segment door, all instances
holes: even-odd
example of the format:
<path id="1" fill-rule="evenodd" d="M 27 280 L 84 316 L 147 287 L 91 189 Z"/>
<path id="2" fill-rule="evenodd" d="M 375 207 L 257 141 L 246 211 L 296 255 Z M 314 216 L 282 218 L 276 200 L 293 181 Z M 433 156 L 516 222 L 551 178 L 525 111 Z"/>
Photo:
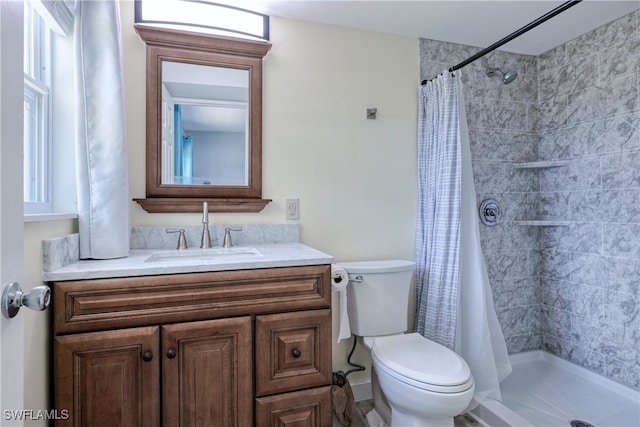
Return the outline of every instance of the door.
<path id="1" fill-rule="evenodd" d="M 16 281 L 21 283 L 23 274 L 23 201 L 22 168 L 23 132 L 21 124 L 23 120 L 23 73 L 22 69 L 23 45 L 23 3 L 19 1 L 0 1 L 0 286 L 3 290 L 10 282 Z M 18 315 L 10 320 L 0 316 L 0 409 L 0 426 L 22 426 L 25 413 L 19 412 L 23 409 L 23 355 L 24 349 L 22 316 Z"/>
<path id="2" fill-rule="evenodd" d="M 163 426 L 168 427 L 240 427 L 253 425 L 253 416 L 252 329 L 250 316 L 166 325 L 162 327 L 162 359 Z"/>
<path id="3" fill-rule="evenodd" d="M 69 418 L 56 421 L 56 426 L 147 427 L 156 427 L 160 425 L 160 381 L 159 326 L 145 327 L 67 335 L 56 337 L 54 343 L 55 365 L 55 408 L 70 408 Z"/>

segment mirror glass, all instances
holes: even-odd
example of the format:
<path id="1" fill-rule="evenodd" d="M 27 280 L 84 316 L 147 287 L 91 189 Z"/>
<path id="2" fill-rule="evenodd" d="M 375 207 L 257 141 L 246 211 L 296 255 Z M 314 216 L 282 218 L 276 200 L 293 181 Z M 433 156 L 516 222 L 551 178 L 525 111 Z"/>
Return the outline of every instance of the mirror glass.
<path id="1" fill-rule="evenodd" d="M 271 200 L 262 198 L 262 60 L 271 47 L 270 43 L 201 34 L 141 25 L 135 25 L 136 30 L 146 45 L 147 66 L 146 71 L 146 197 L 133 199 L 147 212 L 201 212 L 203 202 L 207 202 L 211 212 L 260 212 Z"/>
<path id="2" fill-rule="evenodd" d="M 248 112 L 249 90 L 249 70 L 186 63 L 166 60 L 162 62 L 162 149 L 161 153 L 162 171 L 162 184 L 185 185 L 200 185 L 247 186 L 249 179 L 249 119 Z"/>

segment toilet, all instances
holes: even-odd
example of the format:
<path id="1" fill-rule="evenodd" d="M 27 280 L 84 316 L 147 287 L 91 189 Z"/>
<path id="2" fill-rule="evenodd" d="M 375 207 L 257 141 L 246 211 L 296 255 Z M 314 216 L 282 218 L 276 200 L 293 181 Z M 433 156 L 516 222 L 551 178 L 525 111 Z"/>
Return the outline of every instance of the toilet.
<path id="1" fill-rule="evenodd" d="M 347 289 L 347 306 L 351 331 L 371 352 L 373 367 L 371 375 L 374 409 L 366 416 L 370 426 L 410 427 L 454 426 L 454 417 L 465 410 L 473 397 L 474 383 L 469 367 L 462 357 L 449 349 L 416 333 L 404 333 L 408 330 L 409 296 L 415 263 L 403 260 L 384 260 L 380 261 L 349 262 L 340 263 L 350 277 Z"/>

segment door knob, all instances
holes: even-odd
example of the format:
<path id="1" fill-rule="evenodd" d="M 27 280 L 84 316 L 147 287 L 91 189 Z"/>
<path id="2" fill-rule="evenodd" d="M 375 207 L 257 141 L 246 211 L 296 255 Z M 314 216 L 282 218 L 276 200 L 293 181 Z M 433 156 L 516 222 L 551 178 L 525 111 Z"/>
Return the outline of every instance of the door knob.
<path id="1" fill-rule="evenodd" d="M 19 283 L 13 282 L 4 288 L 0 302 L 2 313 L 5 318 L 12 318 L 16 316 L 21 306 L 25 306 L 33 310 L 42 311 L 47 309 L 50 303 L 51 297 L 51 291 L 49 287 L 45 285 L 37 286 L 27 292 L 23 292 Z"/>

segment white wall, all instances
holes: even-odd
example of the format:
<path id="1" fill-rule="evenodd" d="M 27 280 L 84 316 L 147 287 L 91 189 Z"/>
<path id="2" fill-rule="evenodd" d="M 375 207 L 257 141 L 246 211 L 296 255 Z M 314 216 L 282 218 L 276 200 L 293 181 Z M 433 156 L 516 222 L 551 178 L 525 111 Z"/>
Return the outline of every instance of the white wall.
<path id="1" fill-rule="evenodd" d="M 339 261 L 391 258 L 413 259 L 417 179 L 416 159 L 417 93 L 419 82 L 418 40 L 379 33 L 347 29 L 280 18 L 271 18 L 271 41 L 273 46 L 264 61 L 263 148 L 263 197 L 274 200 L 259 214 L 214 214 L 210 217 L 214 223 L 285 223 L 285 198 L 294 196 L 300 199 L 301 242 L 333 255 Z M 145 46 L 133 29 L 133 1 L 121 1 L 129 170 L 131 198 L 145 197 Z M 39 281 L 41 255 L 40 240 L 73 232 L 73 221 L 27 225 L 25 252 L 28 279 Z M 160 225 L 199 224 L 199 214 L 148 214 L 132 201 L 131 208 L 131 225 Z M 37 367 L 35 373 L 26 375 L 25 394 L 38 396 L 27 401 L 33 408 L 46 407 L 47 395 L 42 373 L 47 371 L 46 356 L 38 356 L 34 362 Z M 49 336 L 46 325 L 38 321 L 27 329 L 31 335 L 28 354 L 47 354 Z M 349 341 L 334 345 L 334 370 L 345 369 Z M 366 120 L 366 108 L 378 108 L 378 120 Z M 368 372 L 350 377 L 353 382 L 365 381 L 370 376 Z M 359 350 L 353 358 L 357 361 L 367 360 Z M 337 336 L 337 317 L 334 315 L 334 336 Z"/>

